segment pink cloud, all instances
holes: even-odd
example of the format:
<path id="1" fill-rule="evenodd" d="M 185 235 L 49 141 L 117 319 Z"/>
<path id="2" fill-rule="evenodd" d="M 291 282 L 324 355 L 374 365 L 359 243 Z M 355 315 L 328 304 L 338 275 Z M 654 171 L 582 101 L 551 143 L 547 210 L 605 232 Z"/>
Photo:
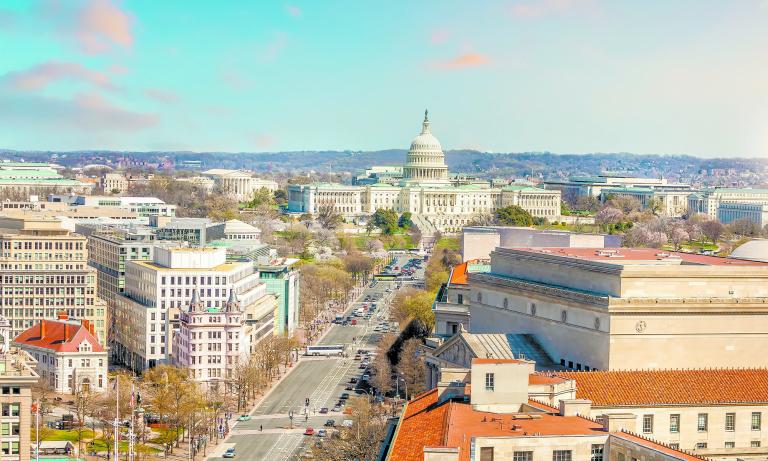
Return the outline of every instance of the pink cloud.
<path id="1" fill-rule="evenodd" d="M 516 2 L 510 6 L 509 11 L 512 16 L 518 18 L 536 18 L 566 14 L 579 9 L 592 7 L 590 0 L 531 0 L 523 2 Z"/>
<path id="2" fill-rule="evenodd" d="M 448 30 L 444 29 L 436 29 L 431 32 L 430 38 L 430 42 L 433 44 L 441 44 L 447 41 L 451 34 Z"/>
<path id="3" fill-rule="evenodd" d="M 299 7 L 295 5 L 287 5 L 286 7 L 286 11 L 292 16 L 297 17 L 301 15 L 303 10 Z"/>
<path id="4" fill-rule="evenodd" d="M 265 45 L 263 52 L 261 53 L 261 57 L 263 61 L 271 61 L 277 58 L 281 53 L 287 44 L 287 38 L 285 33 L 279 32 Z"/>
<path id="5" fill-rule="evenodd" d="M 221 81 L 231 89 L 237 91 L 243 90 L 252 87 L 255 83 L 255 81 L 243 75 L 235 69 L 227 68 L 229 69 L 224 69 L 221 73 Z"/>
<path id="6" fill-rule="evenodd" d="M 83 82 L 105 89 L 113 90 L 116 88 L 107 75 L 101 72 L 89 69 L 78 63 L 58 61 L 50 61 L 37 65 L 23 71 L 9 72 L 2 77 L 2 81 L 17 89 L 29 91 L 42 90 L 50 84 L 57 81 L 64 80 Z"/>
<path id="7" fill-rule="evenodd" d="M 108 73 L 118 75 L 123 75 L 127 73 L 128 73 L 129 69 L 126 67 L 119 64 L 112 64 L 107 67 L 106 70 Z"/>
<path id="8" fill-rule="evenodd" d="M 101 54 L 111 51 L 116 48 L 129 49 L 133 46 L 134 39 L 132 31 L 133 17 L 127 13 L 111 0 L 85 0 L 78 2 L 71 1 L 64 2 L 57 0 L 42 0 L 42 12 L 55 26 L 61 35 L 74 41 L 82 52 L 89 54 Z"/>
<path id="9" fill-rule="evenodd" d="M 268 134 L 264 133 L 259 133 L 255 137 L 256 146 L 261 149 L 268 149 L 275 145 L 275 141 L 274 137 Z"/>
<path id="10" fill-rule="evenodd" d="M 137 131 L 156 126 L 159 120 L 157 114 L 138 113 L 123 109 L 113 104 L 100 95 L 93 93 L 81 93 L 75 95 L 72 100 L 74 108 L 74 114 L 83 126 L 88 126 L 98 129 L 118 131 Z"/>
<path id="11" fill-rule="evenodd" d="M 446 60 L 436 61 L 431 63 L 431 67 L 446 70 L 451 70 L 478 67 L 486 65 L 490 62 L 489 58 L 485 55 L 473 52 L 467 52 Z"/>
<path id="12" fill-rule="evenodd" d="M 164 103 L 175 103 L 179 101 L 179 96 L 175 92 L 158 88 L 148 88 L 144 90 L 144 94 L 150 98 L 156 101 Z"/>

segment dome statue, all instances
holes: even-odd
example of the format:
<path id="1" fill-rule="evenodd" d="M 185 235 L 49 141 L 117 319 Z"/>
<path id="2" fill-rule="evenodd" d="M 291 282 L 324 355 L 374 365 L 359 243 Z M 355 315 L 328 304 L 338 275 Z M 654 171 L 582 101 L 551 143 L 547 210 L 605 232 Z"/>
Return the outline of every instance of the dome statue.
<path id="1" fill-rule="evenodd" d="M 411 143 L 403 170 L 403 177 L 406 184 L 416 184 L 445 185 L 449 184 L 448 171 L 443 152 L 440 142 L 431 132 L 427 109 L 425 111 L 421 133 L 414 138 Z"/>

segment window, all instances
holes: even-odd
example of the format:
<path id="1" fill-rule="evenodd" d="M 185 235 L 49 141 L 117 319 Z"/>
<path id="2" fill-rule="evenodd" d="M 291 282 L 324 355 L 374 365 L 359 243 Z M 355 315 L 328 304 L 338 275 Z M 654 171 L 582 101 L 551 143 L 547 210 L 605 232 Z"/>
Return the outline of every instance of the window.
<path id="1" fill-rule="evenodd" d="M 643 433 L 652 433 L 653 431 L 653 415 L 643 415 L 643 425 L 642 427 Z"/>
<path id="2" fill-rule="evenodd" d="M 486 373 L 485 378 L 485 390 L 488 391 L 494 391 L 494 373 Z"/>
<path id="3" fill-rule="evenodd" d="M 494 461 L 494 447 L 481 447 L 480 452 L 480 461 Z"/>
<path id="4" fill-rule="evenodd" d="M 751 441 L 750 443 L 750 447 L 755 448 L 757 448 L 761 446 L 761 442 L 758 440 L 756 441 Z"/>
<path id="5" fill-rule="evenodd" d="M 735 413 L 726 413 L 725 418 L 725 431 L 735 431 Z"/>
<path id="6" fill-rule="evenodd" d="M 457 303 L 459 304 L 463 304 L 463 294 L 458 294 L 457 297 Z"/>
<path id="7" fill-rule="evenodd" d="M 671 416 L 670 414 L 670 419 L 669 432 L 672 433 L 679 433 L 680 421 L 680 415 L 678 414 L 672 414 Z"/>
<path id="8" fill-rule="evenodd" d="M 571 461 L 572 459 L 572 451 L 570 450 L 554 450 L 552 460 L 555 461 Z"/>
<path id="9" fill-rule="evenodd" d="M 697 423 L 697 430 L 700 432 L 706 432 L 708 429 L 708 414 L 704 413 L 700 413 L 698 414 Z"/>
<path id="10" fill-rule="evenodd" d="M 735 448 L 735 442 L 731 441 L 726 441 L 725 444 L 725 448 Z"/>
<path id="11" fill-rule="evenodd" d="M 513 461 L 533 461 L 532 452 L 533 451 L 515 451 L 513 454 Z"/>
<path id="12" fill-rule="evenodd" d="M 590 461 L 603 461 L 603 459 L 604 445 L 600 444 L 593 444 L 591 447 L 591 454 Z"/>
<path id="13" fill-rule="evenodd" d="M 706 449 L 707 447 L 707 443 L 703 442 L 698 442 L 700 443 L 696 443 L 695 448 L 695 449 L 699 450 L 700 449 Z"/>
<path id="14" fill-rule="evenodd" d="M 622 453 L 618 453 L 617 456 L 617 461 L 625 461 L 625 455 Z"/>
<path id="15" fill-rule="evenodd" d="M 761 413 L 759 412 L 753 412 L 751 415 L 751 430 L 761 430 Z"/>

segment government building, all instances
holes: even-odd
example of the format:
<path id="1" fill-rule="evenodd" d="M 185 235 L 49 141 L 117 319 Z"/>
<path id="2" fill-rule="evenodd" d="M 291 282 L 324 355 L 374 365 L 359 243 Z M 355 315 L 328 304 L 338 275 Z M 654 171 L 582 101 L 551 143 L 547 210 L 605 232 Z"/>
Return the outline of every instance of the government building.
<path id="1" fill-rule="evenodd" d="M 512 205 L 521 206 L 535 217 L 557 220 L 560 215 L 560 191 L 541 189 L 526 185 L 513 185 L 502 187 L 491 187 L 489 183 L 480 181 L 468 181 L 463 177 L 450 177 L 440 142 L 431 132 L 428 116 L 426 112 L 421 133 L 413 139 L 399 181 L 383 180 L 367 185 L 350 185 L 329 183 L 295 184 L 288 186 L 288 213 L 315 214 L 325 207 L 331 207 L 346 219 L 351 220 L 372 214 L 378 209 L 391 209 L 398 213 L 409 212 L 414 215 L 416 224 L 424 228 L 450 232 L 459 230 L 480 216 L 492 214 L 496 209 Z"/>

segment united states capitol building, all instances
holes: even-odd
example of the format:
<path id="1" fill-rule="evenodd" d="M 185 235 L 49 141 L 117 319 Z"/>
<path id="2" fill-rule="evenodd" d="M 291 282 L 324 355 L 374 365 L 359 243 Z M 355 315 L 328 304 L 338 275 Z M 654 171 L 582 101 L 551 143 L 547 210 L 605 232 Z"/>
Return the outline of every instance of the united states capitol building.
<path id="1" fill-rule="evenodd" d="M 556 190 L 546 190 L 528 185 L 510 185 L 502 187 L 491 187 L 490 182 L 470 180 L 464 176 L 450 177 L 441 143 L 431 132 L 428 116 L 426 111 L 420 134 L 412 140 L 405 164 L 401 167 L 384 167 L 381 171 L 394 172 L 398 175 L 395 181 L 382 179 L 365 185 L 349 185 L 334 183 L 317 183 L 288 186 L 288 212 L 315 214 L 325 207 L 333 207 L 335 211 L 350 221 L 372 214 L 378 209 L 392 209 L 398 213 L 411 212 L 416 223 L 422 228 L 451 232 L 456 231 L 484 215 L 492 214 L 496 209 L 512 205 L 520 206 L 536 217 L 556 220 L 560 215 L 561 192 Z"/>

